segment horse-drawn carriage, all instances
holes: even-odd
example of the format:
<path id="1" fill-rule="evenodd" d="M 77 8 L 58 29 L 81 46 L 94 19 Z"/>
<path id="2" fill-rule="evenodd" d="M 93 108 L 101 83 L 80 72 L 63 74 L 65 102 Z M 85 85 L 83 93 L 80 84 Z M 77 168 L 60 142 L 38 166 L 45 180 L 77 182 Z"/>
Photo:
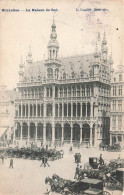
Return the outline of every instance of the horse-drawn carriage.
<path id="1" fill-rule="evenodd" d="M 120 152 L 121 151 L 121 147 L 119 143 L 115 143 L 112 145 L 107 145 L 106 143 L 102 142 L 99 144 L 99 149 L 102 150 L 100 149 L 112 152 L 116 151 L 114 152 Z"/>
<path id="2" fill-rule="evenodd" d="M 95 179 L 89 179 L 89 178 L 81 180 L 82 181 L 73 181 L 64 179 L 55 174 L 51 177 L 53 178 L 48 177 L 45 179 L 45 183 L 50 185 L 51 187 L 51 191 L 54 192 L 61 194 L 71 194 L 75 195 L 80 194 L 80 195 L 84 194 L 90 194 L 103 195 L 103 182 L 99 180 Z"/>
<path id="3" fill-rule="evenodd" d="M 64 152 L 63 150 L 58 151 L 54 149 L 49 149 L 49 150 L 47 149 L 35 147 L 30 148 L 26 148 L 24 147 L 20 148 L 16 147 L 17 148 L 8 148 L 5 153 L 6 153 L 7 156 L 10 157 L 22 158 L 27 159 L 27 158 L 33 160 L 41 160 L 43 156 L 47 156 L 49 160 L 53 160 L 51 161 L 63 158 Z"/>
<path id="4" fill-rule="evenodd" d="M 120 144 L 113 144 L 112 146 L 108 145 L 107 147 L 107 151 L 114 152 L 112 151 L 119 152 L 121 151 L 121 147 Z"/>
<path id="5" fill-rule="evenodd" d="M 124 168 L 121 168 L 117 169 L 118 170 L 112 172 L 108 174 L 106 174 L 106 183 L 105 181 L 106 188 L 108 188 L 112 190 L 118 190 L 122 191 L 124 187 Z"/>

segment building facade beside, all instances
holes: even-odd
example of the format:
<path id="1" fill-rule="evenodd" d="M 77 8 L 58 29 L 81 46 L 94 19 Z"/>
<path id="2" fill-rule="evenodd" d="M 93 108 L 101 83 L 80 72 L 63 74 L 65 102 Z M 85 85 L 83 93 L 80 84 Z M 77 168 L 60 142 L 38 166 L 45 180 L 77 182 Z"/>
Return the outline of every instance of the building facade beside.
<path id="1" fill-rule="evenodd" d="M 15 101 L 15 117 L 14 140 L 14 144 L 27 145 L 34 143 L 38 145 L 42 144 L 69 143 L 73 144 L 77 143 L 88 144 L 91 146 L 97 146 L 101 141 L 109 142 L 109 132 L 110 120 L 109 116 L 110 110 L 110 78 L 112 62 L 108 56 L 108 52 L 106 34 L 104 33 L 102 42 L 100 46 L 100 51 L 98 51 L 99 44 L 96 46 L 94 54 L 66 57 L 68 58 L 59 58 L 59 45 L 57 39 L 56 26 L 54 20 L 51 29 L 50 40 L 47 47 L 48 51 L 48 56 L 46 60 L 34 62 L 32 58 L 32 53 L 30 48 L 25 64 L 21 59 L 19 74 L 20 81 L 17 85 L 21 98 Z"/>
<path id="2" fill-rule="evenodd" d="M 1 85 L 3 86 L 0 86 L 0 137 L 1 141 L 6 141 L 4 142 L 8 141 L 8 142 L 14 138 L 12 138 L 13 134 L 14 128 L 14 123 L 15 111 L 14 104 L 15 100 L 17 97 L 18 96 L 16 90 L 8 90 L 6 86 L 5 85 Z"/>
<path id="3" fill-rule="evenodd" d="M 123 65 L 119 65 L 118 68 L 113 74 L 111 82 L 111 104 L 110 121 L 110 144 L 112 145 L 116 143 L 120 143 L 121 146 L 124 147 L 124 67 Z"/>

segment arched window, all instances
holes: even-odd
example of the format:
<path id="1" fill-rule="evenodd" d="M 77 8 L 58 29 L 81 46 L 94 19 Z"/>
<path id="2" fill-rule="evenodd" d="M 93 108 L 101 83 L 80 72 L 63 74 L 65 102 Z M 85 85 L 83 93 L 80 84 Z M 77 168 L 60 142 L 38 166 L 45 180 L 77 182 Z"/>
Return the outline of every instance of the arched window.
<path id="1" fill-rule="evenodd" d="M 76 88 L 77 87 L 73 86 L 73 97 L 77 96 L 76 95 Z"/>
<path id="2" fill-rule="evenodd" d="M 77 95 L 79 98 L 80 94 L 80 86 L 77 86 Z"/>
<path id="3" fill-rule="evenodd" d="M 67 97 L 67 88 L 65 86 L 64 91 L 64 97 Z"/>
<path id="4" fill-rule="evenodd" d="M 72 80 L 75 76 L 75 75 L 73 71 L 72 74 Z"/>
<path id="5" fill-rule="evenodd" d="M 50 67 L 47 71 L 47 76 L 49 79 L 53 78 L 53 71 Z"/>
<path id="6" fill-rule="evenodd" d="M 59 69 L 55 69 L 55 79 L 58 79 L 59 73 Z"/>
<path id="7" fill-rule="evenodd" d="M 63 80 L 67 79 L 66 78 L 66 73 L 64 71 L 63 76 Z"/>

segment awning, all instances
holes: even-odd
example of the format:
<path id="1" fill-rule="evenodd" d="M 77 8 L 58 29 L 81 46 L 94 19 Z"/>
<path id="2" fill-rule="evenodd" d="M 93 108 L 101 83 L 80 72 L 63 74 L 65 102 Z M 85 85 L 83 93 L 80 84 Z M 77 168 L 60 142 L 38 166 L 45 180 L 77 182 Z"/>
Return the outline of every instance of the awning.
<path id="1" fill-rule="evenodd" d="M 1 138 L 8 128 L 9 127 L 0 127 L 0 138 Z"/>

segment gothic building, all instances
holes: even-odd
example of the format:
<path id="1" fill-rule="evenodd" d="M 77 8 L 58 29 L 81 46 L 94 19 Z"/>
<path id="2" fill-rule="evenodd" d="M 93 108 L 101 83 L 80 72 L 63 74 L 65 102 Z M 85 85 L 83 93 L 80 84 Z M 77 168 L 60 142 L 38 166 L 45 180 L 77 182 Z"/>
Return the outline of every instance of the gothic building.
<path id="1" fill-rule="evenodd" d="M 8 144 L 12 139 L 13 130 L 14 126 L 14 119 L 15 115 L 14 112 L 15 114 L 14 110 L 15 112 L 14 103 L 15 99 L 19 98 L 18 97 L 18 93 L 15 89 L 13 90 L 8 90 L 6 86 L 7 85 L 1 85 L 0 88 L 0 139 L 1 141 L 5 141 L 6 142 L 7 140 Z"/>
<path id="2" fill-rule="evenodd" d="M 76 56 L 72 56 L 67 58 L 59 58 L 59 45 L 57 39 L 56 26 L 54 20 L 53 22 L 50 36 L 50 40 L 47 47 L 48 51 L 48 56 L 46 60 L 34 62 L 32 58 L 31 47 L 30 49 L 25 63 L 23 63 L 21 59 L 19 75 L 20 81 L 17 85 L 19 93 L 21 94 L 21 98 L 15 101 L 15 120 L 14 143 L 18 143 L 21 145 L 29 145 L 33 142 L 39 146 L 42 144 L 69 143 L 73 144 L 77 143 L 88 144 L 91 146 L 96 146 L 103 140 L 107 142 L 109 141 L 109 128 L 110 122 L 109 118 L 110 106 L 110 78 L 112 63 L 111 58 L 108 58 L 108 52 L 106 34 L 104 33 L 100 51 L 98 51 L 98 44 L 96 46 L 94 54 Z"/>
<path id="3" fill-rule="evenodd" d="M 112 145 L 118 143 L 120 143 L 121 146 L 124 147 L 124 67 L 123 65 L 119 65 L 117 70 L 114 72 L 113 73 L 111 83 L 111 104 L 110 121 L 110 144 Z"/>

